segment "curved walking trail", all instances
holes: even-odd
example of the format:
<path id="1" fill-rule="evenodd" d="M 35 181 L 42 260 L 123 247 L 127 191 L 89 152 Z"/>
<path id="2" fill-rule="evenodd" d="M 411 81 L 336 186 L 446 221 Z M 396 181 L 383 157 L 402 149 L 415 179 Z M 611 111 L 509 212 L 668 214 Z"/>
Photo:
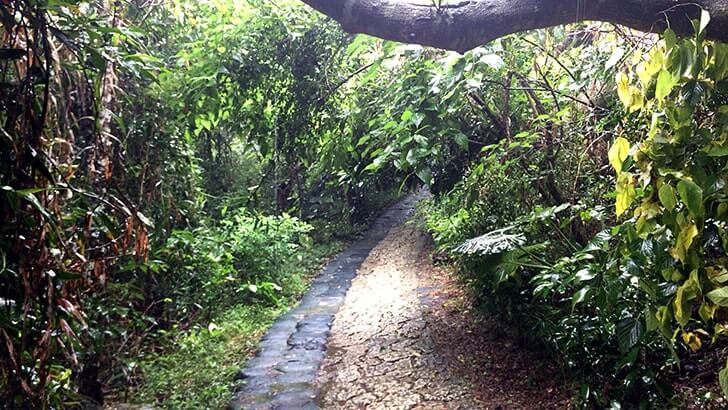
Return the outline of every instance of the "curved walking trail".
<path id="1" fill-rule="evenodd" d="M 262 339 L 257 355 L 249 361 L 239 375 L 241 383 L 229 407 L 237 409 L 381 409 L 568 408 L 568 395 L 554 386 L 553 370 L 536 368 L 531 358 L 503 337 L 495 337 L 484 329 L 490 325 L 478 319 L 466 301 L 462 288 L 449 271 L 433 267 L 429 261 L 430 241 L 414 225 L 404 223 L 413 213 L 413 205 L 427 193 L 421 192 L 409 196 L 380 217 L 365 237 L 352 244 L 326 266 L 298 307 L 281 317 Z"/>

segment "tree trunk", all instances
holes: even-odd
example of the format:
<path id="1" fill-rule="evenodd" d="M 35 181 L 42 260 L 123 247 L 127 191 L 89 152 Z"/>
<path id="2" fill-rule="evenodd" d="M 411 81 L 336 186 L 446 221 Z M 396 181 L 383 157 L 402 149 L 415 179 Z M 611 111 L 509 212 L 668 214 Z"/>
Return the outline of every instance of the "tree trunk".
<path id="1" fill-rule="evenodd" d="M 699 17 L 701 8 L 709 11 L 712 19 L 707 29 L 707 37 L 722 41 L 728 41 L 728 0 L 458 0 L 444 0 L 440 6 L 438 0 L 301 0 L 339 22 L 346 31 L 353 33 L 364 33 L 390 40 L 423 45 L 464 52 L 507 34 L 586 20 L 603 21 L 626 26 L 643 31 L 660 32 L 670 26 L 678 35 L 691 35 L 693 30 L 689 20 Z"/>

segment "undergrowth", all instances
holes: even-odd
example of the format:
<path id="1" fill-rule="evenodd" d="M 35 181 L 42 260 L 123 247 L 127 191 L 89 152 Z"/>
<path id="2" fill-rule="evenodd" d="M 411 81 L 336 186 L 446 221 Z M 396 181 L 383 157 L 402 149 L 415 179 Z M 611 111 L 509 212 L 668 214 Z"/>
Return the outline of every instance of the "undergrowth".
<path id="1" fill-rule="evenodd" d="M 198 324 L 187 330 L 175 330 L 167 333 L 164 351 L 147 353 L 131 364 L 137 367 L 141 375 L 140 384 L 129 391 L 119 395 L 118 400 L 141 404 L 154 404 L 163 408 L 223 408 L 230 399 L 235 374 L 255 350 L 260 338 L 273 321 L 297 302 L 323 261 L 342 248 L 343 242 L 336 241 L 325 244 L 315 245 L 297 257 L 295 268 L 291 265 L 279 273 L 287 276 L 292 281 L 299 280 L 303 285 L 289 296 L 277 299 L 274 304 L 237 304 L 230 306 L 208 321 Z"/>

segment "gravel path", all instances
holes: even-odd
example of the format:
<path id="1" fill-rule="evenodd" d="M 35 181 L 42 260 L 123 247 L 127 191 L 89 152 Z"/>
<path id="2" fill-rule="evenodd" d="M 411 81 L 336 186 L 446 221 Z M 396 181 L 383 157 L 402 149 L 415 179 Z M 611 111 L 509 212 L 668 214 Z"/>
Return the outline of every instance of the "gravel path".
<path id="1" fill-rule="evenodd" d="M 364 237 L 356 241 L 331 261 L 314 281 L 309 291 L 298 306 L 278 319 L 262 339 L 257 355 L 250 360 L 235 378 L 241 381 L 228 408 L 235 409 L 305 409 L 320 407 L 315 400 L 320 391 L 315 384 L 316 372 L 320 367 L 326 351 L 332 321 L 343 302 L 352 280 L 371 249 L 387 236 L 390 229 L 401 224 L 414 213 L 414 204 L 427 193 L 421 192 L 409 196 L 386 211 L 374 224 Z"/>
<path id="2" fill-rule="evenodd" d="M 425 236 L 409 223 L 394 229 L 371 253 L 360 269 L 334 322 L 328 350 L 317 383 L 321 388 L 318 400 L 324 408 L 339 409 L 465 409 L 482 408 L 471 395 L 467 381 L 451 372 L 432 337 L 426 315 L 431 287 L 421 287 L 422 280 L 418 276 L 422 252 L 427 243 Z"/>

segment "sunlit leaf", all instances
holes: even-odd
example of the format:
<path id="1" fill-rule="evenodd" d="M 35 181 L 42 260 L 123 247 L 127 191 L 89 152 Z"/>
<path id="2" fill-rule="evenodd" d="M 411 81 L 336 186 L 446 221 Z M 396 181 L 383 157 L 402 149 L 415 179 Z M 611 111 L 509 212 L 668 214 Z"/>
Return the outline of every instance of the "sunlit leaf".
<path id="1" fill-rule="evenodd" d="M 608 156 L 610 163 L 618 174 L 622 171 L 622 167 L 624 162 L 628 156 L 630 145 L 629 141 L 622 137 L 617 137 L 614 142 L 608 153 Z"/>

